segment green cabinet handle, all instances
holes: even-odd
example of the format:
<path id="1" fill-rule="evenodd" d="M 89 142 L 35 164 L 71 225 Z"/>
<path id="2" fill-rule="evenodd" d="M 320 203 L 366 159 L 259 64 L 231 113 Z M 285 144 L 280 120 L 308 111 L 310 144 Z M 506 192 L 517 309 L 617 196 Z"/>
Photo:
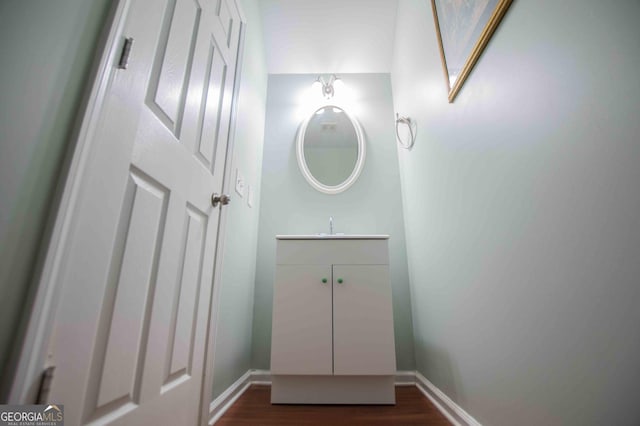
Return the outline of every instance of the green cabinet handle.
<path id="1" fill-rule="evenodd" d="M 340 284 L 344 283 L 343 282 L 343 279 L 342 278 L 338 278 L 337 282 Z"/>
<path id="2" fill-rule="evenodd" d="M 322 278 L 322 283 L 327 283 L 327 278 Z"/>

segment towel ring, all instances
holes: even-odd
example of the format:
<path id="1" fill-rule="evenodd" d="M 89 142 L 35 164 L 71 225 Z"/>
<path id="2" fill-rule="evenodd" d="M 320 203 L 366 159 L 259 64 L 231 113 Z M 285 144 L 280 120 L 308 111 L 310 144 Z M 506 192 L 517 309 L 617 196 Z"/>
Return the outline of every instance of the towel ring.
<path id="1" fill-rule="evenodd" d="M 396 112 L 396 134 L 398 143 L 402 148 L 407 149 L 411 148 L 415 142 L 415 135 L 414 131 L 415 123 L 412 122 L 411 118 L 407 117 L 402 117 Z M 406 142 L 402 140 L 399 131 L 399 124 L 404 124 L 409 128 L 410 141 Z"/>

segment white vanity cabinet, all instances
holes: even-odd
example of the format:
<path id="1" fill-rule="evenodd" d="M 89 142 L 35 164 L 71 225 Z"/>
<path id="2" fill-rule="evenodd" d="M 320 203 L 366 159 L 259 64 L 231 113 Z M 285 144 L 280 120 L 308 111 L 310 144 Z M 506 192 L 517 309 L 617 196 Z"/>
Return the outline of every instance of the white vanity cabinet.
<path id="1" fill-rule="evenodd" d="M 274 289 L 271 354 L 272 403 L 336 403 L 395 404 L 394 377 L 396 368 L 392 304 L 388 260 L 388 236 L 278 236 L 276 273 Z"/>

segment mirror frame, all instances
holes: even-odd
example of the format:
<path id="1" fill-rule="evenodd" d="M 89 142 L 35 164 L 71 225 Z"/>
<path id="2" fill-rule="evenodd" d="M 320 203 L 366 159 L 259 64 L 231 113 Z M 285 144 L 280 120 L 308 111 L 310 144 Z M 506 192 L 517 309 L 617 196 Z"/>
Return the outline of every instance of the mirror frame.
<path id="1" fill-rule="evenodd" d="M 362 171 L 366 155 L 366 146 L 363 132 L 358 122 L 353 115 L 348 112 L 346 108 L 335 104 L 324 104 L 314 110 L 303 122 L 299 130 L 296 143 L 296 155 L 299 168 L 306 181 L 315 189 L 326 194 L 337 194 L 346 190 L 355 183 Z M 357 137 L 358 151 L 358 156 L 353 170 L 350 176 L 339 185 L 332 186 L 326 185 L 317 180 L 311 173 L 307 165 L 304 153 L 304 141 L 307 128 L 310 121 L 321 108 L 333 107 L 341 109 L 349 119 L 354 128 Z"/>

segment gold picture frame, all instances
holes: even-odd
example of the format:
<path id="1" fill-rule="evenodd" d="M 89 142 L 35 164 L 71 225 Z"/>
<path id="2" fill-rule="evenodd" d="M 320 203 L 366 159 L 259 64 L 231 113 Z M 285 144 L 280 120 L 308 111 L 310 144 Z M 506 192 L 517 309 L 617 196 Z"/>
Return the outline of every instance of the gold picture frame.
<path id="1" fill-rule="evenodd" d="M 512 2 L 511 0 L 431 0 L 436 32 L 448 94 L 449 103 L 452 103 L 470 73 Z"/>

